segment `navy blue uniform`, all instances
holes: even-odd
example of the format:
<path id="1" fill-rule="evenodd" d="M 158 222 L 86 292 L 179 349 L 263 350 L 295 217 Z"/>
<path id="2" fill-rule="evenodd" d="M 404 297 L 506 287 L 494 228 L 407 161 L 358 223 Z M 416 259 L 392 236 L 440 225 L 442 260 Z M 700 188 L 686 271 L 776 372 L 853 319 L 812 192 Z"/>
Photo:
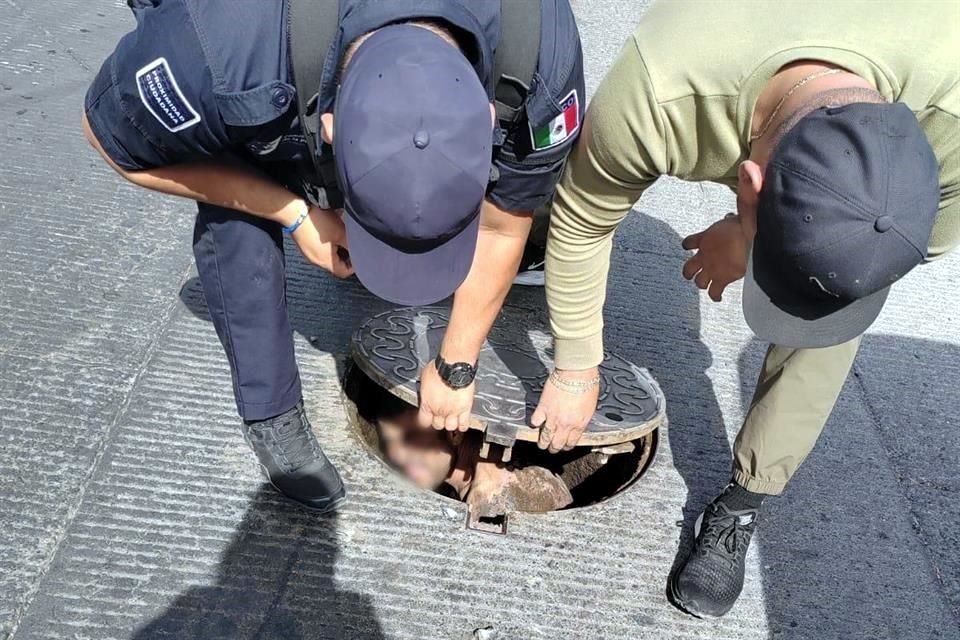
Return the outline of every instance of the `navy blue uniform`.
<path id="1" fill-rule="evenodd" d="M 96 77 L 86 97 L 86 112 L 91 128 L 106 153 L 120 167 L 133 171 L 204 160 L 230 154 L 250 162 L 296 193 L 321 206 L 337 206 L 340 200 L 332 177 L 317 176 L 299 125 L 290 61 L 286 2 L 261 0 L 133 0 L 137 29 L 123 37 Z M 292 407 L 302 394 L 285 304 L 282 232 L 278 224 L 227 209 L 200 203 L 193 241 L 196 261 L 211 317 L 230 361 L 239 413 L 247 420 L 267 419 Z M 487 198 L 505 210 L 530 211 L 548 203 L 582 120 L 585 99 L 580 42 L 569 0 L 543 0 L 539 64 L 523 111 L 517 122 L 500 122 Z M 342 0 L 339 37 L 328 54 L 319 99 L 324 111 L 331 111 L 336 94 L 336 70 L 346 46 L 359 36 L 390 23 L 418 18 L 440 20 L 455 27 L 463 49 L 492 98 L 494 90 L 493 64 L 500 28 L 500 0 Z M 331 149 L 324 146 L 320 152 L 329 162 Z"/>

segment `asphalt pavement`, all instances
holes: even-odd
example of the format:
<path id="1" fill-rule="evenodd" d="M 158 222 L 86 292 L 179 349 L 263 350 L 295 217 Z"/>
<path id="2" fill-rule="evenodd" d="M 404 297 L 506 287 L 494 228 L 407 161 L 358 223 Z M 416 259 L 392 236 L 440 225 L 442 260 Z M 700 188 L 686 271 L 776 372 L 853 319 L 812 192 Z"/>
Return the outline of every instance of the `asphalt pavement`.
<path id="1" fill-rule="evenodd" d="M 732 196 L 720 186 L 662 180 L 645 196 L 617 236 L 606 317 L 607 344 L 654 373 L 667 395 L 670 424 L 654 467 L 632 490 L 595 508 L 515 518 L 505 538 L 465 531 L 463 505 L 411 488 L 371 457 L 346 429 L 338 376 L 351 333 L 361 319 L 386 307 L 353 282 L 339 282 L 304 264 L 288 246 L 289 296 L 308 406 L 323 446 L 343 471 L 352 499 L 336 517 L 316 517 L 292 508 L 265 485 L 237 427 L 227 364 L 208 318 L 192 265 L 192 204 L 142 192 L 122 183 L 85 143 L 79 125 L 82 97 L 98 66 L 133 20 L 123 0 L 4 0 L 0 2 L 0 505 L 0 640 L 304 639 L 467 639 L 480 627 L 499 640 L 690 639 L 959 639 L 960 627 L 960 289 L 956 286 L 960 255 L 925 267 L 901 282 L 866 341 L 826 433 L 783 497 L 770 501 L 748 560 L 747 584 L 737 609 L 720 621 L 703 622 L 676 611 L 665 599 L 665 579 L 692 520 L 728 479 L 732 444 L 764 351 L 742 322 L 737 288 L 715 305 L 681 278 L 681 239 L 730 211 Z M 647 5 L 635 0 L 574 0 L 584 41 L 588 89 L 592 91 Z M 518 290 L 507 303 L 527 316 L 535 339 L 547 339 L 543 291 Z"/>

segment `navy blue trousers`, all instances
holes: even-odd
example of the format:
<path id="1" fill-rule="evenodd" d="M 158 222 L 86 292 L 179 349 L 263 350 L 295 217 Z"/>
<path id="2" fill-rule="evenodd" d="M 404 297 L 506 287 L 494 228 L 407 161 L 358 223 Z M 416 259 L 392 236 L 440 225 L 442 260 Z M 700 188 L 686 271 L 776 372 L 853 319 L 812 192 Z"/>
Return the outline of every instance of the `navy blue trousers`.
<path id="1" fill-rule="evenodd" d="M 278 415 L 292 408 L 301 398 L 301 385 L 294 349 L 293 334 L 286 308 L 285 262 L 281 227 L 277 224 L 225 208 L 198 203 L 198 214 L 194 231 L 193 248 L 199 275 L 210 316 L 229 360 L 236 403 L 240 416 L 245 420 L 260 420 Z"/>

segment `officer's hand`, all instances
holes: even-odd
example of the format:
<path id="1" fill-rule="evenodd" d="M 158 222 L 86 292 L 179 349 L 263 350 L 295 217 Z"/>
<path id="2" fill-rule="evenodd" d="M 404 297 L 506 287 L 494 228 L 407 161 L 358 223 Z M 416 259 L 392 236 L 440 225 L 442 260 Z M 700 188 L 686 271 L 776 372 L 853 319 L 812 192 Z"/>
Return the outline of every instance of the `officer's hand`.
<path id="1" fill-rule="evenodd" d="M 541 428 L 538 443 L 539 449 L 548 449 L 552 453 L 571 449 L 579 442 L 597 407 L 599 392 L 599 384 L 595 384 L 572 391 L 560 388 L 549 378 L 545 384 L 539 404 L 531 419 L 532 426 Z M 585 384 L 598 379 L 598 368 L 579 371 L 568 371 L 558 370 L 558 374 L 562 380 L 570 382 L 574 387 L 579 383 Z"/>
<path id="2" fill-rule="evenodd" d="M 702 232 L 691 235 L 684 239 L 682 245 L 684 249 L 698 251 L 683 265 L 683 277 L 689 280 L 693 280 L 700 289 L 707 290 L 711 299 L 717 302 L 721 302 L 723 290 L 730 284 L 742 278 L 746 271 L 748 256 L 748 244 L 739 217 L 732 215 L 715 223 Z"/>
<path id="3" fill-rule="evenodd" d="M 421 373 L 420 392 L 419 422 L 422 427 L 451 431 L 468 431 L 475 391 L 475 382 L 462 389 L 452 389 L 441 379 L 434 363 L 432 362 L 425 366 Z"/>
<path id="4" fill-rule="evenodd" d="M 345 228 L 342 219 L 336 212 L 311 206 L 308 216 L 292 235 L 293 239 L 304 256 L 309 262 L 328 271 L 339 278 L 347 278 L 353 274 L 353 268 L 349 260 Z"/>

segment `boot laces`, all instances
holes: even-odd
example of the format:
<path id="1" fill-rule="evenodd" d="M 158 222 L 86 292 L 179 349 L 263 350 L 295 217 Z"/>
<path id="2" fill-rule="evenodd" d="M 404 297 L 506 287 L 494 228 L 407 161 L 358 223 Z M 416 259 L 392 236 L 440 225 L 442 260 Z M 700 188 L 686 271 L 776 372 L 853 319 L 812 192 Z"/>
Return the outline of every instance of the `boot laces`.
<path id="1" fill-rule="evenodd" d="M 272 432 L 275 445 L 275 451 L 287 467 L 287 471 L 292 471 L 311 462 L 319 456 L 319 448 L 315 438 L 311 432 L 302 412 L 299 408 L 292 412 L 257 425 L 258 430 L 265 432 Z"/>
<path id="2" fill-rule="evenodd" d="M 722 548 L 737 563 L 748 546 L 752 535 L 757 515 L 757 510 L 732 511 L 722 504 L 711 505 L 712 513 L 703 531 L 702 546 L 705 552 L 707 548 Z"/>

